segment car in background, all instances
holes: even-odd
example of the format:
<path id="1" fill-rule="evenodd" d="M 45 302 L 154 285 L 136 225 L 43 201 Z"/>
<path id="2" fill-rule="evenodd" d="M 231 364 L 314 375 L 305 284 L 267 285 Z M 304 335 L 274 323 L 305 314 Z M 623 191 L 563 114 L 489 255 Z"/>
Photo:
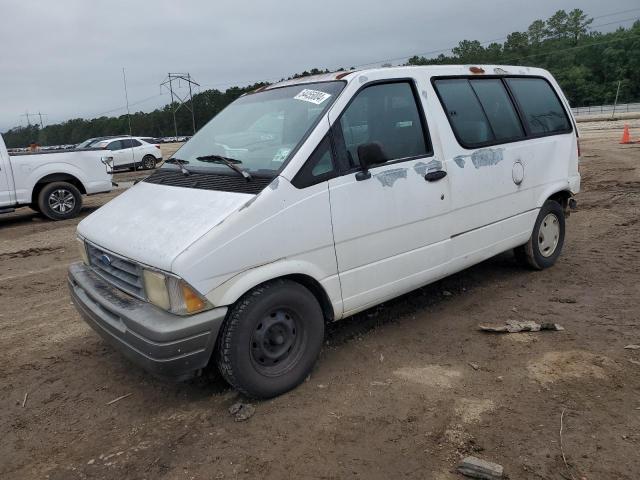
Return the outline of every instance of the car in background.
<path id="1" fill-rule="evenodd" d="M 99 137 L 96 137 L 88 139 L 74 146 L 75 149 L 82 149 L 91 148 L 94 144 L 99 142 L 110 138 L 114 138 L 115 137 L 107 136 L 103 136 Z"/>
<path id="2" fill-rule="evenodd" d="M 162 160 L 162 156 L 159 147 L 154 144 L 150 144 L 140 138 L 134 137 L 123 136 L 106 139 L 92 144 L 90 148 L 94 148 L 110 150 L 113 157 L 113 161 L 114 169 L 151 169 L 155 168 L 156 164 Z"/>

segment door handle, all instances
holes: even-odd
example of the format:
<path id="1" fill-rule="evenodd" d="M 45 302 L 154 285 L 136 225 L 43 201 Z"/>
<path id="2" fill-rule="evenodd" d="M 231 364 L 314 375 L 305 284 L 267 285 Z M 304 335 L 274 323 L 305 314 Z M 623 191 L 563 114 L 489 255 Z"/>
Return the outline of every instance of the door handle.
<path id="1" fill-rule="evenodd" d="M 446 171 L 440 170 L 436 170 L 438 171 L 434 171 L 426 173 L 425 178 L 426 181 L 432 182 L 440 180 L 445 177 L 446 177 L 447 173 Z"/>

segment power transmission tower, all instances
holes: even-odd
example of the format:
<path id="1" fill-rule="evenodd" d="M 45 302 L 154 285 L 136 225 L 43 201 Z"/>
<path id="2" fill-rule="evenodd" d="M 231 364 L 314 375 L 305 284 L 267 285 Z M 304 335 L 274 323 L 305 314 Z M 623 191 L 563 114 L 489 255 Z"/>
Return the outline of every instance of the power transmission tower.
<path id="1" fill-rule="evenodd" d="M 40 112 L 38 112 L 37 115 L 39 116 L 41 129 L 45 128 L 44 127 L 42 118 L 43 116 L 47 116 L 49 114 L 44 114 Z"/>
<path id="2" fill-rule="evenodd" d="M 28 111 L 25 111 L 25 114 L 21 114 L 21 116 L 25 116 L 27 120 L 28 126 L 30 127 L 31 125 L 30 120 L 30 116 L 34 115 L 29 113 Z"/>
<path id="3" fill-rule="evenodd" d="M 176 116 L 177 111 L 184 106 L 187 110 L 191 111 L 193 131 L 195 135 L 196 129 L 194 107 L 193 101 L 192 86 L 194 85 L 199 87 L 200 85 L 192 79 L 189 73 L 168 73 L 168 77 L 162 82 L 160 86 L 164 86 L 168 88 L 171 96 L 171 101 L 174 125 L 175 136 L 178 136 Z M 186 82 L 189 88 L 188 97 L 180 95 L 178 89 L 181 85 L 181 81 Z M 174 103 L 176 103 L 176 99 L 180 102 L 174 109 Z M 177 81 L 178 87 L 174 86 Z"/>
<path id="4" fill-rule="evenodd" d="M 44 129 L 42 117 L 49 115 L 40 112 L 32 114 L 30 114 L 27 110 L 24 115 L 23 113 L 21 116 L 25 116 L 29 127 L 31 126 L 30 117 L 34 116 L 38 116 L 40 121 L 39 121 L 41 130 L 43 127 Z"/>

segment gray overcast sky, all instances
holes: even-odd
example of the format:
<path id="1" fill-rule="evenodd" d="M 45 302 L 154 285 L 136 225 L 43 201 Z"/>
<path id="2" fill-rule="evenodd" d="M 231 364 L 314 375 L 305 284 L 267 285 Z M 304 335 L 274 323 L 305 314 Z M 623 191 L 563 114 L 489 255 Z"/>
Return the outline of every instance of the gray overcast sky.
<path id="1" fill-rule="evenodd" d="M 130 102 L 134 111 L 149 111 L 167 102 L 168 95 L 160 95 L 159 85 L 169 71 L 188 72 L 205 88 L 219 88 L 281 78 L 306 69 L 345 67 L 452 47 L 461 39 L 492 40 L 527 27 L 533 20 L 550 16 L 558 9 L 581 8 L 592 17 L 638 8 L 638 0 L 525 0 L 451 0 L 447 1 L 411 0 L 382 1 L 362 0 L 284 0 L 252 3 L 241 0 L 150 0 L 144 1 L 104 0 L 0 0 L 0 132 L 26 122 L 25 111 L 46 113 L 45 123 L 54 123 L 77 117 L 93 117 L 99 114 L 118 115 L 126 113 L 121 68 L 126 67 Z M 640 10 L 594 20 L 594 25 L 640 16 Z M 601 28 L 611 31 L 614 25 Z"/>

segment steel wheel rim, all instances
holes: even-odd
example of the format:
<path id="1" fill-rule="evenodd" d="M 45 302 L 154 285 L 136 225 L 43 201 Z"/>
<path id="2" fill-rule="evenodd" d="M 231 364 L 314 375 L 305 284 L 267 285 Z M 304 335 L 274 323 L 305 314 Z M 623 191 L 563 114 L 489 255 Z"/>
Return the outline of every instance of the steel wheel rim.
<path id="1" fill-rule="evenodd" d="M 57 213 L 64 214 L 73 210 L 76 204 L 76 200 L 72 192 L 66 189 L 56 189 L 49 194 L 48 200 L 48 204 L 51 209 Z"/>
<path id="2" fill-rule="evenodd" d="M 278 376 L 284 374 L 296 365 L 302 353 L 306 337 L 301 320 L 298 315 L 288 309 L 282 308 L 276 308 L 271 310 L 256 323 L 251 339 L 250 352 L 252 363 L 259 372 L 266 376 Z"/>
<path id="3" fill-rule="evenodd" d="M 545 216 L 540 224 L 538 234 L 538 246 L 540 254 L 544 257 L 547 258 L 554 254 L 558 245 L 560 236 L 560 223 L 558 218 L 554 213 L 550 213 Z"/>

